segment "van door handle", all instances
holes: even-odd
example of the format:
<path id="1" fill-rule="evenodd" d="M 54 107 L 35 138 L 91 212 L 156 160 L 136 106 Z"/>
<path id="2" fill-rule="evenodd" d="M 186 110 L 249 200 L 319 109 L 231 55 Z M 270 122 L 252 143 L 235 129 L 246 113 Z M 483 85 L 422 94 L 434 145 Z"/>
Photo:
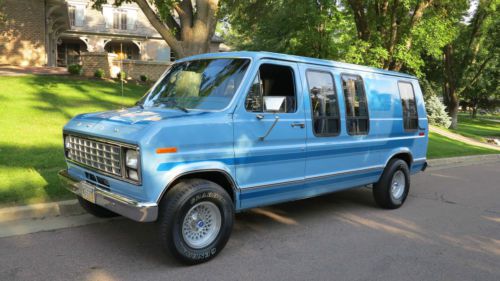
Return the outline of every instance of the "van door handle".
<path id="1" fill-rule="evenodd" d="M 295 122 L 291 124 L 291 127 L 296 127 L 305 128 L 305 123 Z"/>

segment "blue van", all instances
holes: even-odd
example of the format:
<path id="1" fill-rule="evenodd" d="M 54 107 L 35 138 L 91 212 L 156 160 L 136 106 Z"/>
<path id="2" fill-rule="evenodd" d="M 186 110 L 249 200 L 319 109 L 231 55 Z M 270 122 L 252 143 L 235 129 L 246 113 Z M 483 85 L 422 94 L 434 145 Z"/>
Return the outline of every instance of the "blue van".
<path id="1" fill-rule="evenodd" d="M 371 185 L 376 203 L 384 208 L 392 209 L 400 207 L 407 197 L 410 186 L 410 175 L 425 169 L 428 138 L 428 125 L 422 92 L 415 76 L 362 66 L 317 59 L 263 52 L 232 52 L 199 55 L 181 59 L 171 66 L 134 107 L 105 112 L 78 115 L 65 126 L 63 132 L 67 168 L 58 174 L 67 188 L 75 194 L 85 210 L 101 218 L 118 214 L 137 221 L 158 223 L 160 238 L 165 250 L 183 262 L 193 264 L 210 260 L 222 250 L 230 236 L 235 213 L 246 209 L 316 196 L 350 188 Z"/>

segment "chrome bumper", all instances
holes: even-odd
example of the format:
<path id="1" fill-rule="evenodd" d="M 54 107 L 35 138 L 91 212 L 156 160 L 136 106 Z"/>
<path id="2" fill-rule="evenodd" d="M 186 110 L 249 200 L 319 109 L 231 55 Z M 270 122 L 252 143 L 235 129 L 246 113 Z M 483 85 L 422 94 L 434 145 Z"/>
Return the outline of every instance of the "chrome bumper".
<path id="1" fill-rule="evenodd" d="M 146 202 L 138 202 L 134 200 L 105 190 L 93 185 L 95 189 L 95 204 L 103 207 L 123 216 L 139 222 L 149 222 L 156 221 L 158 214 L 158 206 L 156 203 Z M 79 181 L 68 174 L 67 170 L 61 170 L 58 174 L 60 179 L 64 186 L 66 188 L 78 196 L 81 196 L 82 185 L 87 183 L 84 181 Z"/>

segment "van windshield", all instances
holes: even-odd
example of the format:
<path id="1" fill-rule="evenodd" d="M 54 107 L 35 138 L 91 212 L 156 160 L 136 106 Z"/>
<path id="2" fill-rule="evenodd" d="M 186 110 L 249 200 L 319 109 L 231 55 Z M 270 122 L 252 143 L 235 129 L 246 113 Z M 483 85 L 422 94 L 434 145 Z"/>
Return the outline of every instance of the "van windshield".
<path id="1" fill-rule="evenodd" d="M 251 60 L 245 59 L 208 59 L 191 61 L 174 64 L 167 72 L 150 90 L 140 103 L 144 106 L 172 108 L 176 108 L 188 112 L 189 109 L 214 110 L 219 110 L 225 108 L 230 102 L 239 86 Z"/>

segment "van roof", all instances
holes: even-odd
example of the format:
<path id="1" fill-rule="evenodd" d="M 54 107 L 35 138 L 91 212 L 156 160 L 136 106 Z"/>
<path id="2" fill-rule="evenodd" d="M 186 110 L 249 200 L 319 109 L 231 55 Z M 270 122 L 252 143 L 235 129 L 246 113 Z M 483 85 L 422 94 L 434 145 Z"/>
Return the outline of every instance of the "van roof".
<path id="1" fill-rule="evenodd" d="M 353 70 L 375 73 L 407 78 L 412 79 L 417 79 L 416 77 L 408 74 L 371 67 L 360 65 L 346 63 L 328 60 L 292 55 L 278 53 L 268 52 L 244 51 L 239 52 L 225 52 L 201 54 L 188 57 L 178 60 L 180 62 L 199 59 L 222 58 L 250 58 L 255 60 L 264 59 L 270 59 L 287 61 L 332 67 Z"/>

